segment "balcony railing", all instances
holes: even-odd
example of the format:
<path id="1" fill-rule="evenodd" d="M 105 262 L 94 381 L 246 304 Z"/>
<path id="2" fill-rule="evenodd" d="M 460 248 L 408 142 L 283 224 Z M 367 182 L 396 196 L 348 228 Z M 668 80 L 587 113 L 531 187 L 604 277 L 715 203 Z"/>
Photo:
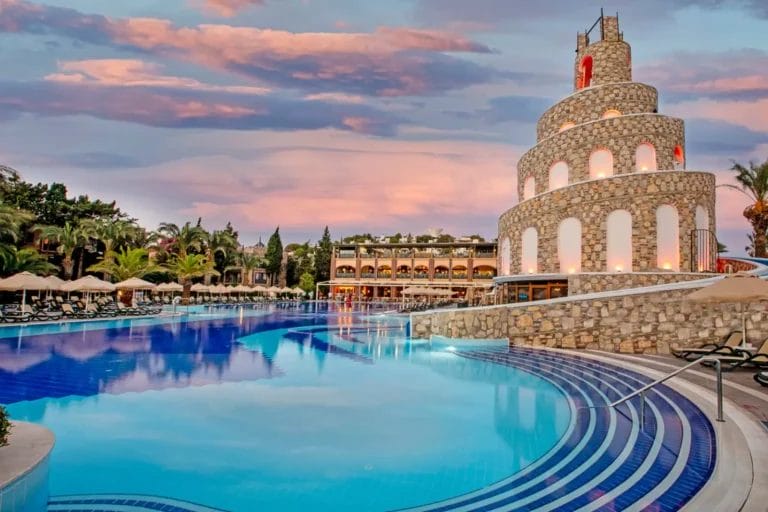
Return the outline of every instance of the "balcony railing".
<path id="1" fill-rule="evenodd" d="M 414 278 L 417 279 L 428 279 L 429 275 L 430 274 L 422 272 L 418 272 L 414 274 Z"/>
<path id="2" fill-rule="evenodd" d="M 375 273 L 365 272 L 366 273 L 361 273 L 361 278 L 368 279 L 375 278 L 376 276 L 376 274 Z"/>
<path id="3" fill-rule="evenodd" d="M 449 279 L 449 274 L 445 273 L 441 273 L 443 274 L 436 274 L 434 275 L 434 279 Z"/>
<path id="4" fill-rule="evenodd" d="M 465 272 L 453 272 L 452 274 L 452 278 L 455 279 L 466 279 L 467 277 L 467 273 Z"/>
<path id="5" fill-rule="evenodd" d="M 491 258 L 495 259 L 497 257 L 495 253 L 493 252 L 478 252 L 475 254 L 475 258 Z"/>
<path id="6" fill-rule="evenodd" d="M 353 272 L 337 272 L 336 275 L 337 278 L 355 278 L 355 273 Z"/>
<path id="7" fill-rule="evenodd" d="M 337 258 L 342 259 L 353 259 L 357 257 L 356 254 L 352 253 L 340 253 L 336 255 Z"/>
<path id="8" fill-rule="evenodd" d="M 492 279 L 496 277 L 495 273 L 489 272 L 481 272 L 479 273 L 473 273 L 473 279 Z"/>

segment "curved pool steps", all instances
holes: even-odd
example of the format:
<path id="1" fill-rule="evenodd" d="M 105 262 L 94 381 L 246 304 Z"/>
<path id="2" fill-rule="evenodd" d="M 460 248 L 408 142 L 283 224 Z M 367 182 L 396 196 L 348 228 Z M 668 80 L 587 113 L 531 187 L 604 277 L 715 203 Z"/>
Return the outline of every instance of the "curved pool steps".
<path id="1" fill-rule="evenodd" d="M 52 497 L 49 501 L 48 512 L 144 512 L 150 511 L 161 512 L 225 512 L 221 510 L 175 499 L 154 496 L 123 494 L 99 494 L 95 495 L 83 495 L 61 496 Z"/>
<path id="2" fill-rule="evenodd" d="M 457 511 L 526 510 L 678 510 L 696 494 L 707 481 L 715 466 L 715 441 L 711 423 L 693 403 L 667 386 L 658 386 L 646 395 L 646 424 L 639 429 L 639 399 L 613 409 L 604 406 L 652 380 L 644 375 L 612 365 L 580 357 L 521 348 L 459 351 L 457 355 L 518 368 L 545 377 L 572 397 L 576 428 L 566 434 L 569 438 L 532 465 L 509 478 L 473 493 L 409 510 L 437 512 Z"/>

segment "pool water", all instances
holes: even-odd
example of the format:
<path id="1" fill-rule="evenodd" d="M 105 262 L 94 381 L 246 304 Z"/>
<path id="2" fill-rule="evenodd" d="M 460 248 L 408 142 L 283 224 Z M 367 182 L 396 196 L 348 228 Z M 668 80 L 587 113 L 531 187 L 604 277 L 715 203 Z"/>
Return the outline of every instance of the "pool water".
<path id="1" fill-rule="evenodd" d="M 573 419 L 568 399 L 555 385 L 526 371 L 461 356 L 462 346 L 435 345 L 406 338 L 407 318 L 388 316 L 374 310 L 355 311 L 310 305 L 298 308 L 238 309 L 181 317 L 0 329 L 0 398 L 15 419 L 38 422 L 52 429 L 58 438 L 51 459 L 50 489 L 52 495 L 115 493 L 165 496 L 232 511 L 275 510 L 392 510 L 430 503 L 479 489 L 519 471 L 554 448 Z"/>

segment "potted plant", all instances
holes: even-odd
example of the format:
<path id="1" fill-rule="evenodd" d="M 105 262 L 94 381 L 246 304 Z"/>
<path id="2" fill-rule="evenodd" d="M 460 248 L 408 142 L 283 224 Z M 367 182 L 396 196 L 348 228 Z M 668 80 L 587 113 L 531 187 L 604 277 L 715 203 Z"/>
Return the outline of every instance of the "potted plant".
<path id="1" fill-rule="evenodd" d="M 8 414 L 6 410 L 3 406 L 0 406 L 0 447 L 8 445 L 8 438 L 10 434 L 11 425 Z"/>

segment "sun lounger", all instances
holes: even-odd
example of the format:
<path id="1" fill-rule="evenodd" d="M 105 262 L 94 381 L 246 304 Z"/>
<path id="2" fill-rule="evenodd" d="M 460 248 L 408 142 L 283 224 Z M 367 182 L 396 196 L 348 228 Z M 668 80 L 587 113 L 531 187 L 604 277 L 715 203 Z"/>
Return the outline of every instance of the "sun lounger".
<path id="1" fill-rule="evenodd" d="M 768 371 L 760 371 L 755 374 L 753 378 L 757 382 L 763 386 L 768 387 Z"/>
<path id="2" fill-rule="evenodd" d="M 742 341 L 742 335 L 741 331 L 733 331 L 723 342 L 707 344 L 697 348 L 689 348 L 671 351 L 675 356 L 689 361 L 693 361 L 702 357 L 712 355 L 738 355 L 735 351 Z"/>
<path id="3" fill-rule="evenodd" d="M 32 319 L 30 315 L 21 311 L 20 309 L 15 311 L 0 311 L 0 321 L 10 323 L 28 322 Z"/>
<path id="4" fill-rule="evenodd" d="M 768 339 L 766 339 L 754 353 L 738 348 L 735 351 L 736 355 L 744 357 L 740 360 L 729 360 L 723 361 L 723 371 L 729 371 L 743 367 L 747 367 L 768 368 Z M 708 367 L 713 363 L 709 362 Z"/>

